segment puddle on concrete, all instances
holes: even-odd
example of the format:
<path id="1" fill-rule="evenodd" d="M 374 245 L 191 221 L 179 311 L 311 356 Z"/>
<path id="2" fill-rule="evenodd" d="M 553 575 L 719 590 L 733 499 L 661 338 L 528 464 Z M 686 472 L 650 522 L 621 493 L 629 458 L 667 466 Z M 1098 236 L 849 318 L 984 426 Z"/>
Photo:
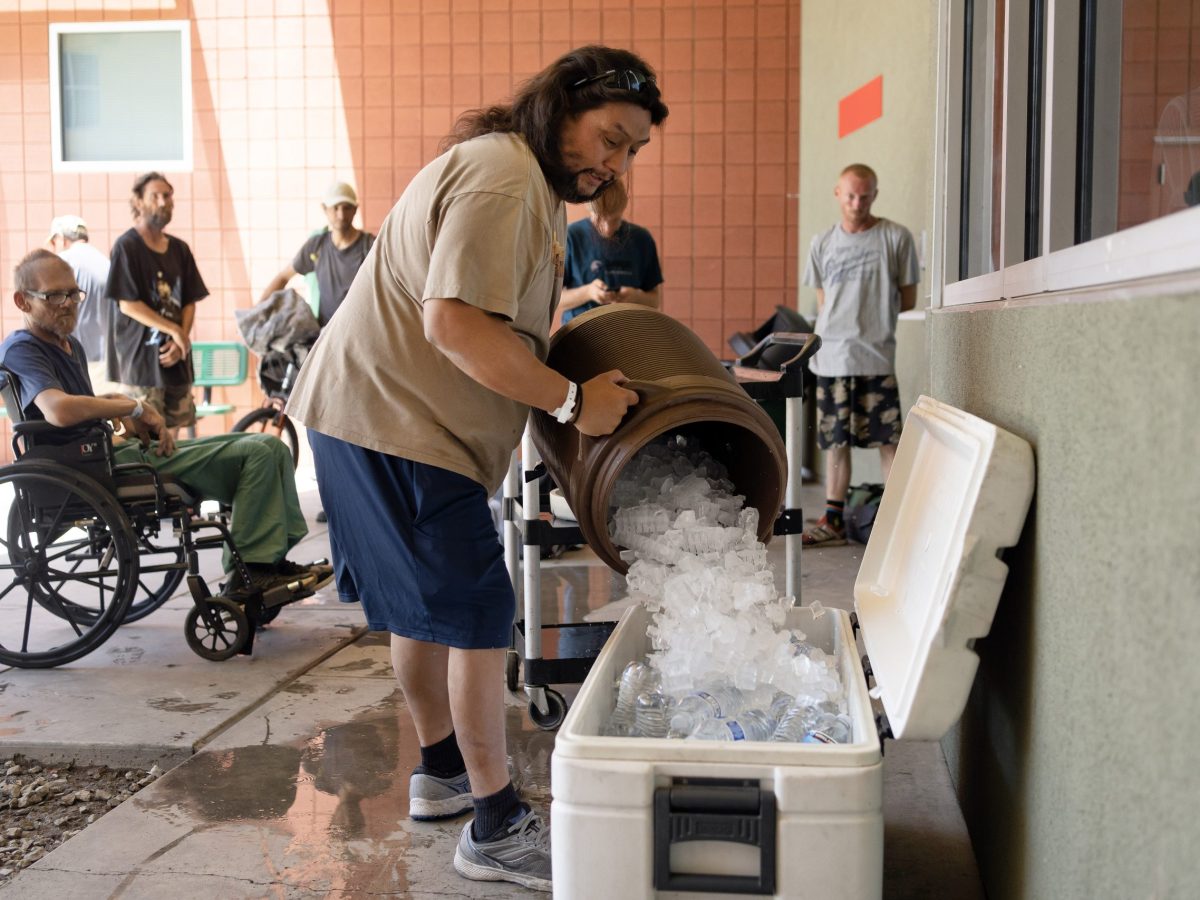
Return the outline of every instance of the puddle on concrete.
<path id="1" fill-rule="evenodd" d="M 429 879 L 457 879 L 450 866 L 457 837 L 469 816 L 438 824 L 413 824 L 407 817 L 409 775 L 420 759 L 416 733 L 397 689 L 389 699 L 343 723 L 324 727 L 304 740 L 287 745 L 258 745 L 202 752 L 161 779 L 154 790 L 136 799 L 139 805 L 177 821 L 180 814 L 198 819 L 198 824 L 213 828 L 227 824 L 257 830 L 263 848 L 263 874 L 274 872 L 288 883 L 319 886 L 321 891 L 402 892 L 409 889 L 411 874 L 427 887 L 436 886 Z M 521 705 L 506 707 L 510 760 L 519 792 L 544 814 L 548 812 L 550 761 L 555 735 L 533 727 Z"/>

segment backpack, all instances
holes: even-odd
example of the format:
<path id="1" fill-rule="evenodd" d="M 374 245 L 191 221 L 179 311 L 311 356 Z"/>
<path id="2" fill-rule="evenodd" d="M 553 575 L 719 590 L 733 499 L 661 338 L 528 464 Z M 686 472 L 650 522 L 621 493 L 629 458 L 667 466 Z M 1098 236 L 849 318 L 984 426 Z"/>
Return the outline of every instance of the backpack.
<path id="1" fill-rule="evenodd" d="M 884 490 L 884 484 L 864 483 L 850 488 L 847 493 L 846 503 L 844 511 L 844 521 L 847 539 L 866 545 L 870 536 Z"/>

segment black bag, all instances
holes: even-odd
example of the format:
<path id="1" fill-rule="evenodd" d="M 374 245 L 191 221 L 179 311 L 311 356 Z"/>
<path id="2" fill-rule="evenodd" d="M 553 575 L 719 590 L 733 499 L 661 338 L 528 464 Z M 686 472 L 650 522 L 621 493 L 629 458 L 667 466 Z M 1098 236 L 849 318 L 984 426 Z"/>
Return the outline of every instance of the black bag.
<path id="1" fill-rule="evenodd" d="M 884 490 L 884 484 L 865 483 L 857 486 L 853 486 L 848 490 L 844 512 L 844 522 L 847 539 L 866 545 L 870 536 Z"/>

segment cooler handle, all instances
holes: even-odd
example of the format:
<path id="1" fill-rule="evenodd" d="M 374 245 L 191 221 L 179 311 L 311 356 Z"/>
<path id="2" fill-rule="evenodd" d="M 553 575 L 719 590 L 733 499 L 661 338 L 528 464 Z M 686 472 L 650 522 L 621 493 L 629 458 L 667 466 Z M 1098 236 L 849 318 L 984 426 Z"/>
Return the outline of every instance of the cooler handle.
<path id="1" fill-rule="evenodd" d="M 771 895 L 775 893 L 776 877 L 776 799 L 773 792 L 762 790 L 756 781 L 716 779 L 687 779 L 656 790 L 654 800 L 654 888 L 661 891 L 706 892 Z M 758 876 L 671 873 L 670 865 L 671 845 L 687 841 L 725 841 L 758 847 L 760 851 L 760 869 Z"/>

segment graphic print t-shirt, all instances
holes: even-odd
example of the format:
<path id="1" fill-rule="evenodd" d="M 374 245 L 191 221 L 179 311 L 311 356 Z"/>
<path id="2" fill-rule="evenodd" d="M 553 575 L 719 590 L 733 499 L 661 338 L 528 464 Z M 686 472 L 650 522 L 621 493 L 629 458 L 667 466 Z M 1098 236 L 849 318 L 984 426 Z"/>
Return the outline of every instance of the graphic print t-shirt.
<path id="1" fill-rule="evenodd" d="M 911 233 L 902 225 L 880 218 L 876 225 L 862 232 L 848 233 L 838 224 L 813 238 L 803 283 L 824 291 L 825 301 L 817 319 L 816 330 L 823 344 L 810 365 L 814 373 L 825 377 L 890 375 L 894 373 L 895 332 L 900 306 L 900 288 L 919 283 L 919 264 Z"/>
<path id="2" fill-rule="evenodd" d="M 121 300 L 140 300 L 160 315 L 176 323 L 183 321 L 183 308 L 209 295 L 187 243 L 170 235 L 165 253 L 157 253 L 149 248 L 135 229 L 131 228 L 117 239 L 111 251 L 111 264 L 105 293 L 110 303 L 116 304 Z M 190 357 L 168 368 L 161 367 L 158 356 L 159 346 L 168 338 L 156 329 L 146 326 L 123 314 L 118 309 L 113 311 L 112 324 L 116 354 L 107 361 L 109 379 L 128 385 L 148 387 L 191 384 L 193 376 Z"/>

